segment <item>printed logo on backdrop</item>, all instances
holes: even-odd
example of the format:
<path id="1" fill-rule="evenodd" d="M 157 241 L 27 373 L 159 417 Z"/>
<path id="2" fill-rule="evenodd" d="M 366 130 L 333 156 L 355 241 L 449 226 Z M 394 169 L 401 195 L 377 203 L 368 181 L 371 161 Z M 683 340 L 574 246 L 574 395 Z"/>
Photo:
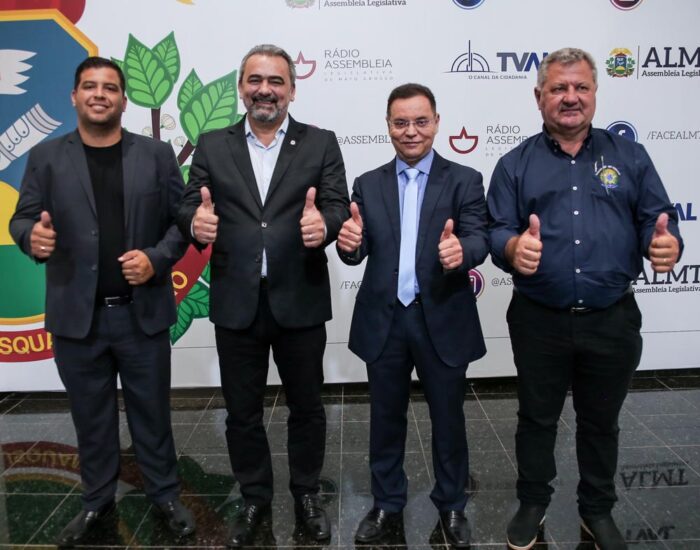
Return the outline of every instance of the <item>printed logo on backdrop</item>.
<path id="1" fill-rule="evenodd" d="M 693 202 L 688 202 L 686 203 L 674 203 L 674 206 L 677 212 L 680 221 L 697 221 L 697 215 L 693 214 Z"/>
<path id="2" fill-rule="evenodd" d="M 12 240 L 8 226 L 19 197 L 19 191 L 30 148 L 48 139 L 52 139 L 75 128 L 75 113 L 70 100 L 73 73 L 79 62 L 87 56 L 97 54 L 97 47 L 73 25 L 81 18 L 85 6 L 84 2 L 76 1 L 69 6 L 60 9 L 8 11 L 5 4 L 0 11 L 0 123 L 0 263 L 4 280 L 0 288 L 0 362 L 26 362 L 43 360 L 53 357 L 52 338 L 43 328 L 45 308 L 45 267 L 29 259 Z"/>
<path id="3" fill-rule="evenodd" d="M 626 121 L 617 121 L 610 124 L 606 129 L 608 131 L 614 134 L 616 134 L 629 140 L 634 142 L 638 142 L 638 135 L 637 131 L 634 126 L 630 123 Z"/>
<path id="4" fill-rule="evenodd" d="M 470 283 L 473 289 L 474 294 L 477 299 L 483 294 L 485 287 L 485 282 L 483 277 L 481 273 L 476 269 L 471 269 L 469 272 Z"/>
<path id="5" fill-rule="evenodd" d="M 318 9 L 325 8 L 363 8 L 402 7 L 408 5 L 409 0 L 318 0 Z M 287 6 L 291 8 L 309 8 L 316 4 L 316 0 L 285 0 Z"/>
<path id="6" fill-rule="evenodd" d="M 331 48 L 323 50 L 322 73 L 325 82 L 370 81 L 389 81 L 394 79 L 392 59 L 380 53 L 370 52 L 356 48 Z"/>
<path id="7" fill-rule="evenodd" d="M 458 54 L 453 60 L 447 73 L 464 74 L 470 79 L 481 80 L 518 80 L 527 79 L 530 73 L 536 73 L 542 60 L 548 52 L 541 53 L 524 51 L 498 51 L 492 56 L 485 56 L 482 51 L 477 52 L 472 47 L 470 39 L 465 50 Z"/>
<path id="8" fill-rule="evenodd" d="M 700 77 L 700 46 L 651 46 L 645 49 L 638 45 L 636 59 L 640 62 L 638 67 L 634 67 L 637 63 L 630 50 L 626 48 L 616 48 L 609 53 L 610 57 L 606 60 L 607 74 L 612 77 L 628 77 L 635 74 L 637 79 L 644 78 L 693 78 Z"/>
<path id="9" fill-rule="evenodd" d="M 653 271 L 649 263 L 645 261 L 643 270 L 635 281 L 632 282 L 635 294 L 700 292 L 700 264 L 677 264 L 670 273 L 658 273 Z"/>
<path id="10" fill-rule="evenodd" d="M 309 78 L 315 73 L 317 65 L 316 60 L 308 60 L 304 57 L 302 52 L 300 51 L 297 57 L 294 61 L 296 72 L 296 79 L 303 80 Z"/>
<path id="11" fill-rule="evenodd" d="M 389 135 L 385 133 L 378 134 L 362 134 L 340 135 L 336 135 L 339 146 L 360 145 L 371 145 L 390 144 L 391 142 Z"/>
<path id="12" fill-rule="evenodd" d="M 640 5 L 643 0 L 610 0 L 613 5 L 617 8 L 621 10 L 626 11 L 634 9 Z"/>
<path id="13" fill-rule="evenodd" d="M 461 8 L 466 9 L 473 9 L 477 8 L 482 5 L 485 0 L 453 0 L 454 4 L 455 4 Z"/>
<path id="14" fill-rule="evenodd" d="M 647 134 L 646 139 L 650 141 L 695 141 L 700 140 L 700 129 L 682 128 L 676 129 L 656 129 L 650 130 Z"/>
<path id="15" fill-rule="evenodd" d="M 469 154 L 475 150 L 479 142 L 479 135 L 469 135 L 464 125 L 458 135 L 449 135 L 449 144 L 453 151 L 459 154 Z"/>
<path id="16" fill-rule="evenodd" d="M 528 139 L 529 135 L 523 134 L 520 126 L 516 124 L 488 124 L 485 132 L 486 138 L 484 147 L 485 157 L 500 157 L 524 141 Z"/>
<path id="17" fill-rule="evenodd" d="M 629 77 L 634 73 L 634 69 L 636 62 L 632 56 L 632 52 L 625 48 L 618 48 L 610 52 L 610 56 L 606 61 L 606 71 L 609 76 L 617 78 Z"/>

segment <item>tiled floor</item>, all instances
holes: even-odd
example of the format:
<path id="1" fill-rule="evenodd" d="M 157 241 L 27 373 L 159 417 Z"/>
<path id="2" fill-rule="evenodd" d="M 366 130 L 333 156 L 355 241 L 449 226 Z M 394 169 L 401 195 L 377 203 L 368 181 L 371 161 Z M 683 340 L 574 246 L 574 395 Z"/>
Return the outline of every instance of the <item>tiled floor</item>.
<path id="1" fill-rule="evenodd" d="M 621 415 L 621 449 L 617 479 L 619 502 L 614 515 L 627 539 L 638 549 L 700 549 L 700 371 L 639 372 Z M 85 545 L 91 548 L 222 548 L 228 524 L 241 503 L 225 449 L 223 400 L 215 389 L 173 390 L 172 401 L 174 431 L 183 486 L 183 499 L 196 515 L 198 527 L 195 536 L 175 541 L 152 512 L 143 492 L 124 417 L 122 421 L 123 460 L 117 513 Z M 0 548 L 48 548 L 58 532 L 79 510 L 79 480 L 75 437 L 64 394 L 39 393 L 31 394 L 0 394 Z M 514 438 L 517 404 L 514 379 L 473 380 L 465 404 L 470 450 L 472 484 L 467 513 L 473 528 L 473 548 L 505 548 L 505 525 L 516 508 L 515 493 Z M 353 531 L 371 504 L 367 456 L 369 408 L 366 385 L 328 385 L 324 394 L 328 421 L 327 454 L 321 491 L 334 528 L 329 547 L 353 548 Z M 410 405 L 406 465 L 410 486 L 402 529 L 382 543 L 381 548 L 448 548 L 436 512 L 428 497 L 433 480 L 430 452 L 430 424 L 426 405 L 417 386 Z M 544 540 L 537 548 L 592 550 L 592 544 L 580 542 L 575 496 L 577 476 L 574 443 L 574 413 L 568 401 L 561 419 L 557 449 L 559 470 L 553 504 L 549 507 Z M 292 500 L 286 488 L 288 481 L 285 451 L 286 433 L 284 395 L 270 387 L 265 416 L 273 454 L 276 492 L 272 519 L 255 542 L 260 547 L 303 547 L 314 545 L 295 532 Z"/>

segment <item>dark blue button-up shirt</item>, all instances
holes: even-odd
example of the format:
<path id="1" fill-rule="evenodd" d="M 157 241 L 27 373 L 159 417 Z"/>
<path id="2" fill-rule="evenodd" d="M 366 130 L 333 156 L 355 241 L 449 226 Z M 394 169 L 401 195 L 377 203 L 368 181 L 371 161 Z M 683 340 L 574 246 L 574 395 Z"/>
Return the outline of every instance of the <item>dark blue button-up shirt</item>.
<path id="1" fill-rule="evenodd" d="M 515 289 L 534 300 L 553 308 L 583 307 L 604 308 L 619 300 L 642 269 L 642 257 L 647 255 L 657 218 L 663 211 L 669 215 L 669 230 L 682 244 L 677 223 L 677 214 L 647 153 L 642 145 L 600 129 L 592 129 L 576 157 L 566 154 L 546 132 L 535 135 L 502 157 L 494 170 L 487 197 L 490 220 L 491 254 L 495 265 L 513 274 Z M 504 257 L 507 240 L 526 231 L 531 213 L 538 215 L 541 224 L 542 256 L 536 273 L 528 276 L 517 273 Z"/>

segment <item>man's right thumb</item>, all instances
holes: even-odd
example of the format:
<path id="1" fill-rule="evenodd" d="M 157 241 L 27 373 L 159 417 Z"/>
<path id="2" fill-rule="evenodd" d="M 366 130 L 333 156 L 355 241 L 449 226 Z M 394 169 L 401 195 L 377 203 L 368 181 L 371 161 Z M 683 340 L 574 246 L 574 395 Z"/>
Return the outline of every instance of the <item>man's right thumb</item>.
<path id="1" fill-rule="evenodd" d="M 531 214 L 529 218 L 529 223 L 528 232 L 534 237 L 540 241 L 540 222 L 538 216 L 535 214 Z"/>
<path id="2" fill-rule="evenodd" d="M 202 204 L 205 208 L 209 210 L 213 210 L 213 206 L 209 189 L 206 187 L 202 187 L 200 191 L 201 191 Z"/>
<path id="3" fill-rule="evenodd" d="M 52 226 L 52 222 L 50 214 L 46 211 L 42 211 L 40 217 L 40 221 L 41 223 L 44 228 L 51 228 Z"/>

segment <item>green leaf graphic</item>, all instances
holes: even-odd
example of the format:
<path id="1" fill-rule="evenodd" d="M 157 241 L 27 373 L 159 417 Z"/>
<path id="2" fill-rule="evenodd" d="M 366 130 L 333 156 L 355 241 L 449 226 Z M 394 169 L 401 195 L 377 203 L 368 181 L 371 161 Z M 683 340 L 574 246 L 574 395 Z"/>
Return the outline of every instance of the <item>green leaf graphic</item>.
<path id="1" fill-rule="evenodd" d="M 173 82 L 177 81 L 181 69 L 179 51 L 174 37 L 174 33 L 173 31 L 160 42 L 153 47 L 153 52 L 164 64 Z"/>
<path id="2" fill-rule="evenodd" d="M 233 71 L 227 75 L 208 84 L 194 94 L 191 100 L 181 112 L 180 117 L 181 124 L 187 137 L 192 144 L 196 144 L 201 133 L 226 127 L 234 123 L 237 117 L 237 102 L 236 75 L 237 71 Z"/>
<path id="3" fill-rule="evenodd" d="M 124 61 L 118 59 L 113 57 L 111 57 L 111 61 L 118 65 L 122 72 L 124 71 Z"/>
<path id="4" fill-rule="evenodd" d="M 193 68 L 192 71 L 188 74 L 179 91 L 177 101 L 178 107 L 181 111 L 187 107 L 195 94 L 197 92 L 203 88 L 203 84 Z"/>
<path id="5" fill-rule="evenodd" d="M 185 183 L 185 185 L 187 184 L 189 179 L 190 167 L 192 165 L 182 165 L 184 166 L 180 166 L 180 168 L 181 174 Z"/>
<path id="6" fill-rule="evenodd" d="M 199 318 L 206 318 L 209 314 L 209 291 L 207 287 L 201 283 L 197 282 L 179 305 L 177 309 L 177 321 L 170 329 L 170 337 L 171 343 L 175 343 L 189 328 L 193 320 Z"/>
<path id="7" fill-rule="evenodd" d="M 173 90 L 174 83 L 164 63 L 148 48 L 130 34 L 124 62 L 124 71 L 126 78 L 128 98 L 137 105 L 151 109 L 160 108 Z"/>

